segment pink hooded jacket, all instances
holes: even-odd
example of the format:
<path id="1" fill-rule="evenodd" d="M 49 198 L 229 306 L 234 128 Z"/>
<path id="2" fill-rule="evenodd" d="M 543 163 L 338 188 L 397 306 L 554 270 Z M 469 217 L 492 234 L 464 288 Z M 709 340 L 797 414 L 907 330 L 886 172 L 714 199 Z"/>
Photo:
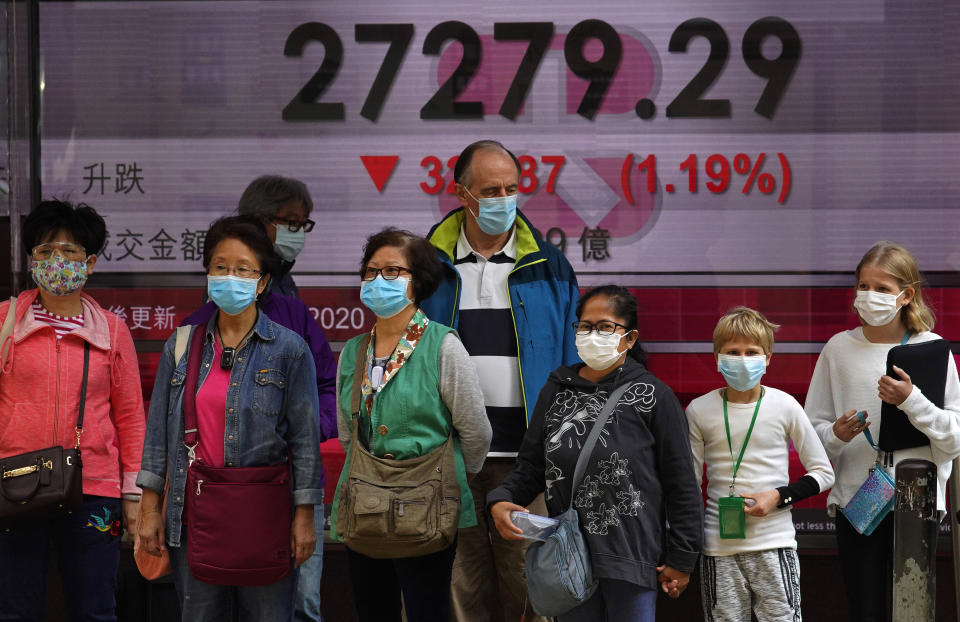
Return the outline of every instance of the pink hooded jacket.
<path id="1" fill-rule="evenodd" d="M 128 328 L 116 315 L 103 309 L 89 296 L 82 294 L 84 325 L 58 340 L 53 328 L 36 320 L 31 307 L 38 294 L 38 289 L 21 292 L 17 300 L 16 321 L 6 363 L 0 374 L 0 456 L 10 456 L 55 445 L 73 448 L 83 370 L 83 341 L 91 345 L 86 403 L 80 447 L 83 465 L 83 494 L 114 497 L 141 492 L 135 483 L 140 466 L 145 427 L 145 418 L 136 351 Z M 9 300 L 0 303 L 0 323 L 7 315 Z"/>

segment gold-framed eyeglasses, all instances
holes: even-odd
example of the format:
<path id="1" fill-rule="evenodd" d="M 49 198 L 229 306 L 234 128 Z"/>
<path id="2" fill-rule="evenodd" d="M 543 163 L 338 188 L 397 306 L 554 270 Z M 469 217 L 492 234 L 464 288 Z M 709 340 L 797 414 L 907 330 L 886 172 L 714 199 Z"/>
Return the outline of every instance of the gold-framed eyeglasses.
<path id="1" fill-rule="evenodd" d="M 382 275 L 385 280 L 394 280 L 398 278 L 403 271 L 412 274 L 410 270 L 404 267 L 396 266 L 387 266 L 382 268 L 378 268 L 368 267 L 364 269 L 362 276 L 362 281 L 373 281 L 378 275 Z"/>
<path id="2" fill-rule="evenodd" d="M 595 323 L 584 321 L 574 321 L 572 325 L 577 335 L 588 335 L 595 331 L 602 336 L 609 336 L 615 334 L 618 327 L 623 328 L 626 333 L 627 327 L 618 323 L 610 321 L 602 321 Z"/>
<path id="3" fill-rule="evenodd" d="M 259 270 L 244 266 L 230 267 L 220 264 L 210 265 L 209 272 L 210 276 L 224 276 L 231 275 L 243 278 L 254 279 L 258 279 L 262 276 L 263 272 Z"/>
<path id="4" fill-rule="evenodd" d="M 48 242 L 34 246 L 31 250 L 31 257 L 36 260 L 41 261 L 46 260 L 53 256 L 54 252 L 58 252 L 62 257 L 68 260 L 75 261 L 84 260 L 87 256 L 85 248 L 81 245 L 71 242 Z"/>

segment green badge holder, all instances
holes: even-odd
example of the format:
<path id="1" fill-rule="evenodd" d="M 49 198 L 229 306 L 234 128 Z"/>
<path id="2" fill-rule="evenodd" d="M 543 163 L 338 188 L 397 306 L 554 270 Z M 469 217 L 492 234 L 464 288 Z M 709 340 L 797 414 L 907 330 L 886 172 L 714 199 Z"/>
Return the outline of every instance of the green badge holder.
<path id="1" fill-rule="evenodd" d="M 746 531 L 745 498 L 735 495 L 735 484 L 740 465 L 755 424 L 764 393 L 762 387 L 760 396 L 756 404 L 751 420 L 738 456 L 734 464 L 732 479 L 729 489 L 729 496 L 718 498 L 719 538 L 724 539 L 746 539 Z M 730 453 L 732 460 L 733 454 L 728 415 L 726 391 L 723 397 L 723 411 L 726 436 Z"/>
<path id="2" fill-rule="evenodd" d="M 734 497 L 722 497 L 718 499 L 719 527 L 719 537 L 722 539 L 745 539 L 746 534 L 745 506 L 743 497 Z"/>

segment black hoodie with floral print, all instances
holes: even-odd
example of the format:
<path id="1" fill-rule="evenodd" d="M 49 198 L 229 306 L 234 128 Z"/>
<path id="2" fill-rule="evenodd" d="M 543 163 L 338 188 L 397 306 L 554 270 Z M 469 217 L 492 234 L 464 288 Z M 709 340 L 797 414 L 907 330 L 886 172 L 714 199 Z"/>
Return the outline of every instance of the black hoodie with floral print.
<path id="1" fill-rule="evenodd" d="M 615 388 L 625 383 L 630 384 L 608 419 L 592 453 L 574 499 L 582 532 L 589 547 L 595 577 L 625 580 L 649 589 L 657 588 L 657 566 L 664 563 L 680 571 L 692 572 L 702 546 L 702 497 L 693 471 L 686 416 L 673 392 L 640 363 L 627 356 L 625 363 L 595 384 L 577 375 L 581 365 L 555 369 L 541 392 L 512 473 L 487 498 L 488 507 L 498 501 L 510 501 L 523 506 L 531 502 L 537 494 L 544 491 L 549 514 L 555 517 L 568 509 L 571 497 L 571 480 L 581 448 L 607 398 Z"/>

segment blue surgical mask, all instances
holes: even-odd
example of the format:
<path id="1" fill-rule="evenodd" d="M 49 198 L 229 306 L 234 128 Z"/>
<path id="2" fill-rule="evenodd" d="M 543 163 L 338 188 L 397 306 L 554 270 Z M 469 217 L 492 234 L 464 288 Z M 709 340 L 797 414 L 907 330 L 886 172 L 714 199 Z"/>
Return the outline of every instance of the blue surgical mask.
<path id="1" fill-rule="evenodd" d="M 412 303 L 406 293 L 410 279 L 402 276 L 392 280 L 385 279 L 379 274 L 374 280 L 361 282 L 361 302 L 379 317 L 388 318 L 395 316 Z"/>
<path id="2" fill-rule="evenodd" d="M 758 384 L 766 369 L 766 355 L 747 356 L 725 355 L 721 353 L 718 357 L 718 369 L 725 379 L 729 387 L 738 391 L 748 391 Z"/>
<path id="3" fill-rule="evenodd" d="M 464 187 L 468 195 L 477 200 L 479 212 L 474 215 L 481 230 L 490 235 L 499 235 L 509 231 L 514 224 L 516 218 L 517 194 L 477 199 Z"/>
<path id="4" fill-rule="evenodd" d="M 302 250 L 305 244 L 305 237 L 306 233 L 303 228 L 295 232 L 290 231 L 286 224 L 279 225 L 273 224 L 276 228 L 276 240 L 274 244 L 275 251 L 283 259 L 289 262 L 293 262 Z"/>
<path id="5" fill-rule="evenodd" d="M 222 311 L 230 315 L 238 315 L 256 300 L 258 279 L 245 278 L 231 275 L 221 276 L 215 276 L 207 275 L 209 297 Z"/>

